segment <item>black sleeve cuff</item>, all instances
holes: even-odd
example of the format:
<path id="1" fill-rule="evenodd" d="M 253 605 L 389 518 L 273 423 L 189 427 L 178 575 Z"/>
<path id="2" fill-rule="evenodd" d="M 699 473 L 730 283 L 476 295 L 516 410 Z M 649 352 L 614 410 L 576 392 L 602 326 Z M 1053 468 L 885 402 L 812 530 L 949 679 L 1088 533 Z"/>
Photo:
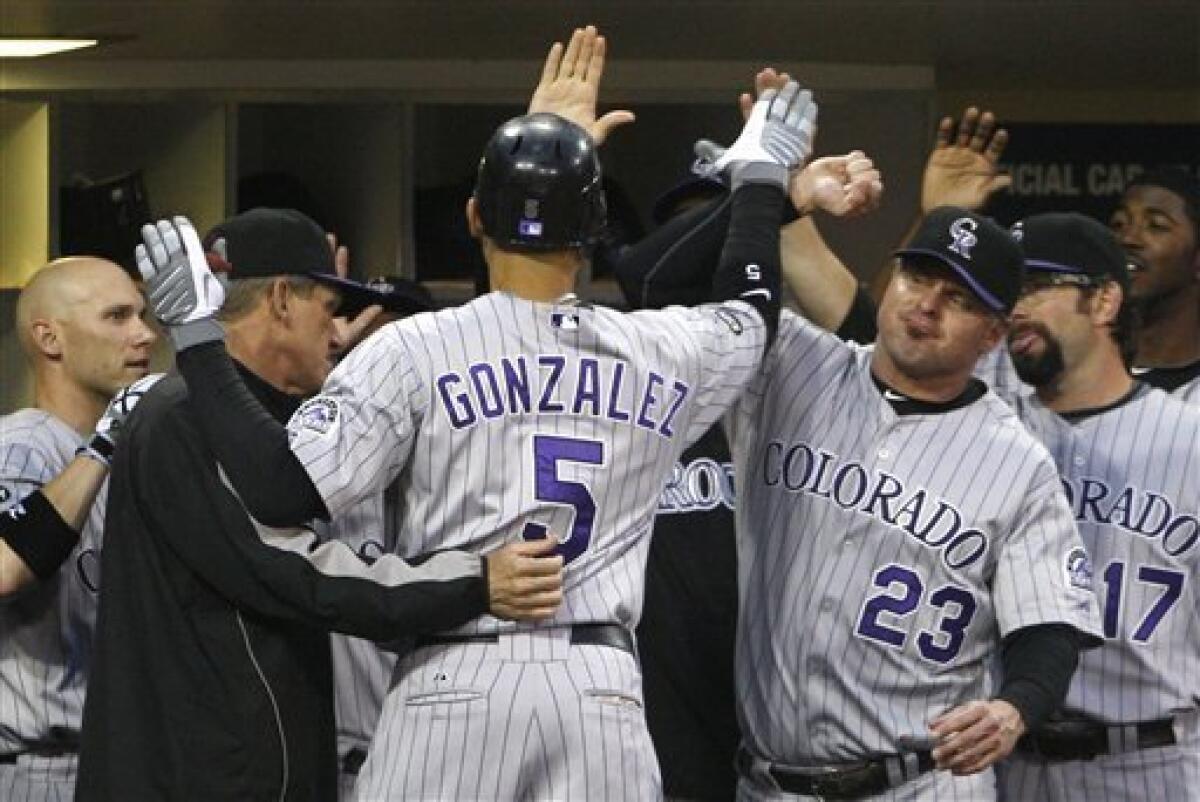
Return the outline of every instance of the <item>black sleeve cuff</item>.
<path id="1" fill-rule="evenodd" d="M 996 698 L 1009 702 L 1020 712 L 1027 729 L 1031 731 L 1062 705 L 1079 659 L 1079 633 L 1068 624 L 1043 624 L 1024 628 L 1009 635 L 1001 646 L 1002 683 Z"/>

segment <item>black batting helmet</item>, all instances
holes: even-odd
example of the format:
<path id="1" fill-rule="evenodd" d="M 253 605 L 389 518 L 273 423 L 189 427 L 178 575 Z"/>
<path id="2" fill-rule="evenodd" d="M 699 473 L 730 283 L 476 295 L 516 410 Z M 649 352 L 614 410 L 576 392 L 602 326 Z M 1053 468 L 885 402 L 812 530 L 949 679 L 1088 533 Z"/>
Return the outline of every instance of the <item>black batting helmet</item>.
<path id="1" fill-rule="evenodd" d="M 583 128 L 555 114 L 535 113 L 511 119 L 499 127 L 488 142 L 481 159 L 474 193 L 485 233 L 503 249 L 545 251 L 582 247 L 594 242 L 604 225 L 606 209 L 601 182 L 601 168 L 592 138 Z"/>

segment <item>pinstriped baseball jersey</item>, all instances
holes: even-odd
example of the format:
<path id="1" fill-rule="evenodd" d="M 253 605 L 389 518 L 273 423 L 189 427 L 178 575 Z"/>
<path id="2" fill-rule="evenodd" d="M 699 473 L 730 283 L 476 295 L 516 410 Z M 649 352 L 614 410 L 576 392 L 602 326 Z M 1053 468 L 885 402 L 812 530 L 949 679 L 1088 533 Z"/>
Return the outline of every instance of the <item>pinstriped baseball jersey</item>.
<path id="1" fill-rule="evenodd" d="M 684 449 L 719 418 L 758 368 L 767 332 L 759 315 L 743 302 L 628 314 L 588 306 L 531 302 L 494 292 L 461 307 L 392 323 L 354 350 L 332 373 L 322 394 L 300 408 L 289 425 L 293 446 L 333 516 L 396 479 L 401 497 L 397 552 L 406 557 L 445 547 L 484 551 L 516 539 L 558 535 L 565 561 L 562 605 L 551 621 L 519 627 L 484 616 L 463 632 L 503 632 L 494 643 L 417 648 L 398 668 L 396 684 L 387 695 L 374 742 L 354 790 L 356 799 L 555 799 L 638 800 L 660 796 L 658 771 L 641 706 L 640 674 L 632 654 L 609 646 L 570 645 L 569 623 L 618 623 L 632 630 L 640 616 L 649 533 L 665 478 Z"/>
<path id="2" fill-rule="evenodd" d="M 1095 600 L 1086 578 L 1073 570 L 1084 553 L 1049 454 L 1027 434 L 1010 409 L 993 394 L 940 413 L 898 415 L 870 376 L 872 348 L 849 345 L 786 312 L 774 347 L 728 420 L 739 483 L 737 508 L 741 602 L 737 656 L 740 718 L 748 747 L 764 759 L 785 764 L 835 763 L 905 750 L 901 738 L 928 739 L 927 721 L 958 703 L 988 695 L 988 666 L 1001 636 L 1030 625 L 1061 621 L 1093 634 L 1097 628 Z"/>
<path id="3" fill-rule="evenodd" d="M 1163 392 L 1140 384 L 1129 398 L 1109 408 L 1088 414 L 1062 416 L 1046 408 L 1027 386 L 1008 398 L 1029 431 L 1049 449 L 1061 474 L 1061 479 L 1084 543 L 1091 556 L 1105 639 L 1102 648 L 1082 652 L 1064 708 L 1108 723 L 1153 720 L 1195 707 L 1200 697 L 1200 599 L 1194 587 L 1200 567 L 1200 423 L 1200 409 Z M 1017 386 L 1010 359 L 997 361 L 998 385 Z"/>
<path id="4" fill-rule="evenodd" d="M 81 532 L 80 542 L 55 576 L 0 606 L 0 753 L 22 750 L 22 740 L 53 739 L 61 729 L 77 735 L 80 728 L 95 620 L 99 582 L 99 562 L 107 481 L 93 504 Z M 74 459 L 75 449 L 83 443 L 78 433 L 49 413 L 38 409 L 24 409 L 0 418 L 0 509 L 6 509 L 57 476 Z"/>
<path id="5" fill-rule="evenodd" d="M 377 492 L 399 475 L 403 500 L 398 553 L 409 557 L 445 547 L 485 551 L 516 539 L 541 537 L 547 530 L 564 541 L 564 602 L 549 626 L 595 621 L 635 625 L 640 613 L 647 539 L 664 480 L 684 449 L 725 411 L 759 365 L 766 331 L 757 313 L 742 302 L 626 314 L 598 307 L 536 303 L 493 292 L 466 305 L 392 323 L 353 351 L 334 371 L 321 394 L 300 408 L 289 424 L 293 448 L 335 517 L 356 499 Z M 492 631 L 513 626 L 484 616 L 467 630 Z"/>
<path id="6" fill-rule="evenodd" d="M 352 749 L 367 749 L 374 733 L 396 661 L 395 655 L 371 641 L 331 632 L 330 640 L 333 670 L 334 705 L 337 732 L 338 755 L 342 765 Z M 346 543 L 363 559 L 372 560 L 394 549 L 394 528 L 386 525 L 384 494 L 377 494 L 360 502 L 330 522 L 327 527 L 318 527 L 318 535 Z M 342 783 L 344 798 L 353 780 L 344 779 Z"/>
<path id="7" fill-rule="evenodd" d="M 1104 721 L 1123 722 L 1157 719 L 1195 707 L 1200 697 L 1200 601 L 1195 588 L 1200 562 L 1200 411 L 1160 391 L 1140 386 L 1125 404 L 1072 422 L 1047 409 L 1032 395 L 1018 401 L 1018 412 L 1030 431 L 1048 446 L 1062 472 L 1062 479 L 1082 536 L 1093 562 L 1105 638 L 1103 648 L 1083 652 L 1064 707 Z"/>
<path id="8" fill-rule="evenodd" d="M 1189 404 L 1200 405 L 1200 361 L 1180 368 L 1133 368 L 1134 376 L 1152 386 L 1163 390 Z"/>

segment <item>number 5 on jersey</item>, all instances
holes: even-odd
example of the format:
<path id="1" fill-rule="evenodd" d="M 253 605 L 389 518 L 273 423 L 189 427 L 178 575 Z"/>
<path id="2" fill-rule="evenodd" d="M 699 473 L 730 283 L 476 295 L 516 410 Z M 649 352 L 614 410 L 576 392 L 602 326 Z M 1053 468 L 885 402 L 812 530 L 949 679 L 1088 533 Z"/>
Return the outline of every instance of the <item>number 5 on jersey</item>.
<path id="1" fill-rule="evenodd" d="M 555 551 L 564 557 L 564 563 L 569 563 L 583 553 L 589 545 L 595 521 L 596 505 L 588 486 L 581 482 L 562 479 L 559 474 L 560 464 L 569 463 L 599 466 L 604 465 L 604 447 L 601 441 L 546 435 L 535 435 L 532 440 L 535 479 L 534 496 L 536 501 L 572 507 L 574 511 L 574 520 L 569 534 Z M 521 536 L 527 541 L 546 537 L 549 526 L 536 522 L 527 522 Z"/>

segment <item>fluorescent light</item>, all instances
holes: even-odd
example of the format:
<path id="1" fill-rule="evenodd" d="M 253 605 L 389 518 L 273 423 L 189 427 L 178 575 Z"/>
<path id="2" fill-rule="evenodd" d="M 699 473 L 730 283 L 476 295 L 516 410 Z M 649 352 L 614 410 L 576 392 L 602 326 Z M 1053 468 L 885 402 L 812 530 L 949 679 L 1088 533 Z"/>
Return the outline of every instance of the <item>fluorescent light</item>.
<path id="1" fill-rule="evenodd" d="M 96 46 L 98 39 L 36 38 L 12 38 L 2 37 L 0 41 L 0 58 L 27 58 L 44 56 L 52 54 Z"/>

